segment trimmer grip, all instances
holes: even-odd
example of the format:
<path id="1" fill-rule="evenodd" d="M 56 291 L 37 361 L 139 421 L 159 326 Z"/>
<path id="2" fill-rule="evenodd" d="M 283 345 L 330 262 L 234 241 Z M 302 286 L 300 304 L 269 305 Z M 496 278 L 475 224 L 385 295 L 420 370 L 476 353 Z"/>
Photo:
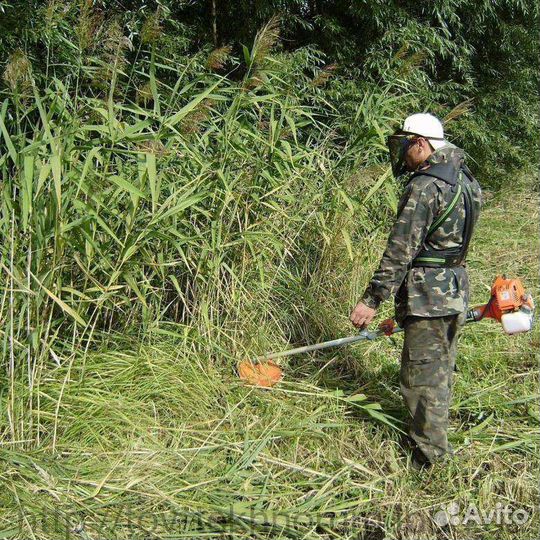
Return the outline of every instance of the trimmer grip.
<path id="1" fill-rule="evenodd" d="M 481 305 L 483 306 L 479 306 L 469 309 L 467 312 L 466 317 L 466 321 L 467 323 L 472 322 L 477 322 L 483 319 L 484 318 L 486 305 Z"/>
<path id="2" fill-rule="evenodd" d="M 379 324 L 379 331 L 383 333 L 384 335 L 389 336 L 393 335 L 393 334 L 401 331 L 402 329 L 396 324 L 395 320 L 390 318 L 383 321 Z"/>

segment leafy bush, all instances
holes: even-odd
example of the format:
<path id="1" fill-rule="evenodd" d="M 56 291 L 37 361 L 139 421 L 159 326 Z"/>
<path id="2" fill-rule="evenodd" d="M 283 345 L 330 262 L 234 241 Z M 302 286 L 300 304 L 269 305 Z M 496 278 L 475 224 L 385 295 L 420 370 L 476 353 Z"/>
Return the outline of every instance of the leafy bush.
<path id="1" fill-rule="evenodd" d="M 356 102 L 362 99 L 362 83 L 368 81 L 383 85 L 406 85 L 415 98 L 400 113 L 400 119 L 416 110 L 431 110 L 443 117 L 451 109 L 465 102 L 470 112 L 449 128 L 452 137 L 470 152 L 474 171 L 484 186 L 497 187 L 512 180 L 519 169 L 537 163 L 538 140 L 535 134 L 538 123 L 540 9 L 534 0 L 497 0 L 488 2 L 392 1 L 296 0 L 241 1 L 180 2 L 168 0 L 79 0 L 73 3 L 62 0 L 16 0 L 8 3 L 0 1 L 0 58 L 5 60 L 20 47 L 33 64 L 35 79 L 41 87 L 53 75 L 62 80 L 74 77 L 84 87 L 92 86 L 94 92 L 109 81 L 107 56 L 112 57 L 116 46 L 126 49 L 124 64 L 117 67 L 128 69 L 131 81 L 138 79 L 133 67 L 145 53 L 148 42 L 159 38 L 159 59 L 173 60 L 189 70 L 201 68 L 197 61 L 206 62 L 199 52 L 213 49 L 225 55 L 216 65 L 216 55 L 210 63 L 220 72 L 237 81 L 243 77 L 247 64 L 233 60 L 242 55 L 242 46 L 252 42 L 258 29 L 274 15 L 280 14 L 281 50 L 302 54 L 309 50 L 332 75 L 336 93 L 349 92 L 352 85 Z M 329 95 L 329 101 L 341 112 L 339 99 Z M 159 74 L 162 81 L 174 76 L 174 71 Z M 344 109 L 342 124 L 351 123 Z M 130 85 L 128 91 L 135 92 L 136 86 Z"/>

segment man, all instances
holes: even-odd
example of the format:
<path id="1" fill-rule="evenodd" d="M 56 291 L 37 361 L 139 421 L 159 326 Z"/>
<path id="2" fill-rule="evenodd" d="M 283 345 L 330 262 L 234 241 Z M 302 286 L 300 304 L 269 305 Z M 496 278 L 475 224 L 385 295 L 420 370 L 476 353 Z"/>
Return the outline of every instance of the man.
<path id="1" fill-rule="evenodd" d="M 399 176 L 407 171 L 412 172 L 398 206 L 398 215 L 379 266 L 360 301 L 349 317 L 356 327 L 366 327 L 373 319 L 379 304 L 391 296 L 395 296 L 396 320 L 405 330 L 400 373 L 401 393 L 411 416 L 410 435 L 414 443 L 413 464 L 417 468 L 427 466 L 453 452 L 447 439 L 448 413 L 458 334 L 465 321 L 469 292 L 465 260 L 467 249 L 481 207 L 481 188 L 464 163 L 464 152 L 444 139 L 443 127 L 438 119 L 428 114 L 414 114 L 406 119 L 402 130 L 390 137 L 388 143 L 394 175 Z"/>

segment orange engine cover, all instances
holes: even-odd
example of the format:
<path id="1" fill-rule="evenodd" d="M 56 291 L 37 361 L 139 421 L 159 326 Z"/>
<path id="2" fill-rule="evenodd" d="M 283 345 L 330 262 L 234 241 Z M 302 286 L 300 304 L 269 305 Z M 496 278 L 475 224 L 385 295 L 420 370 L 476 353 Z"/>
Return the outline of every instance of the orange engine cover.
<path id="1" fill-rule="evenodd" d="M 504 276 L 498 276 L 492 286 L 491 292 L 492 300 L 489 307 L 490 316 L 500 321 L 503 314 L 517 310 L 523 305 L 526 295 L 523 285 L 519 279 L 508 279 Z"/>

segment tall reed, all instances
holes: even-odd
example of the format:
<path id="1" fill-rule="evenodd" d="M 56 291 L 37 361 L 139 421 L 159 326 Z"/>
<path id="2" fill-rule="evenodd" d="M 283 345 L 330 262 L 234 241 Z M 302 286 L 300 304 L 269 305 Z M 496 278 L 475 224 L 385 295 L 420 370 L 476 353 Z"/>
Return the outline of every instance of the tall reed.
<path id="1" fill-rule="evenodd" d="M 9 415 L 13 438 L 23 438 L 25 421 L 15 409 L 13 391 L 16 378 L 24 378 L 31 388 L 42 369 L 67 362 L 73 355 L 108 341 L 114 346 L 114 332 L 143 336 L 172 323 L 200 336 L 198 344 L 212 357 L 220 350 L 234 356 L 306 337 L 306 317 L 311 317 L 306 291 L 316 296 L 334 287 L 331 266 L 353 257 L 352 245 L 383 223 L 387 212 L 395 204 L 394 187 L 380 161 L 385 133 L 395 117 L 400 99 L 388 88 L 366 87 L 355 110 L 353 136 L 347 136 L 338 113 L 327 100 L 317 66 L 320 60 L 309 49 L 299 53 L 293 63 L 287 55 L 271 52 L 278 38 L 278 21 L 273 20 L 261 30 L 246 57 L 245 75 L 240 81 L 211 72 L 199 56 L 180 64 L 160 56 L 154 33 L 140 52 L 130 76 L 124 56 L 129 47 L 114 20 L 105 31 L 103 54 L 65 80 L 52 77 L 41 88 L 33 78 L 30 62 L 19 52 L 6 69 L 13 83 L 10 94 L 3 96 L 0 110 L 2 191 L 0 214 L 1 249 L 0 274 L 3 364 L 11 384 Z M 322 333 L 325 323 L 313 321 Z"/>

